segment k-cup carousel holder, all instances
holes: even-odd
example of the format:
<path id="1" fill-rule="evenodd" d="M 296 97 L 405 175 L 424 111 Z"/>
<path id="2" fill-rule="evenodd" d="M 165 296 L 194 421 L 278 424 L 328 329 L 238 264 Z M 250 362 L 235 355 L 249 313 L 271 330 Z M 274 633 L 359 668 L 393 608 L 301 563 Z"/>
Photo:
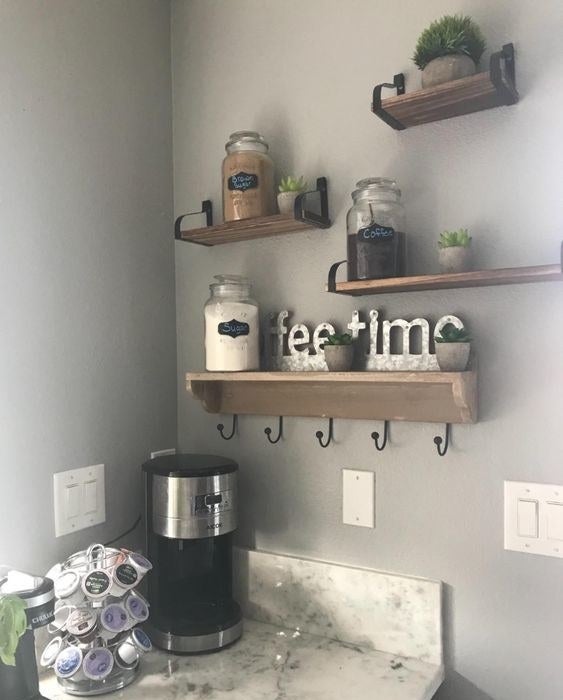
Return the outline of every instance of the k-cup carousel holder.
<path id="1" fill-rule="evenodd" d="M 56 599 L 55 618 L 48 629 L 54 636 L 44 649 L 40 662 L 44 668 L 52 668 L 62 689 L 68 694 L 78 696 L 92 696 L 105 694 L 122 689 L 134 681 L 139 671 L 141 657 L 152 649 L 151 640 L 139 626 L 149 618 L 149 604 L 135 589 L 152 566 L 149 561 L 140 554 L 124 549 L 117 549 L 95 544 L 88 549 L 74 554 L 63 563 L 52 568 L 48 575 L 54 578 Z"/>

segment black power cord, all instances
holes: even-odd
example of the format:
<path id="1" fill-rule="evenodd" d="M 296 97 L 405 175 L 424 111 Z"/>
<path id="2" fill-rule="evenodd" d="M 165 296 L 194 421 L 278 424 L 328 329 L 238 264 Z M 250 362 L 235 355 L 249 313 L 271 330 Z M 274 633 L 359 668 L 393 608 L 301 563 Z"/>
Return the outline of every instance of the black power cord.
<path id="1" fill-rule="evenodd" d="M 139 515 L 132 526 L 127 530 L 108 542 L 104 543 L 104 546 L 109 546 L 113 544 L 119 540 L 133 532 L 138 527 L 142 520 L 142 515 Z"/>

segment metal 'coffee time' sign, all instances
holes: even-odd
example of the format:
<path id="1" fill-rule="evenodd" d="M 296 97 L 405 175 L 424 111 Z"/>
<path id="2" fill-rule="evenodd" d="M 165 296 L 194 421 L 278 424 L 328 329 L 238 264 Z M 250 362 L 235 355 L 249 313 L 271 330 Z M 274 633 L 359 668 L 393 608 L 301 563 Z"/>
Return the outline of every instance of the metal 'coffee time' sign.
<path id="1" fill-rule="evenodd" d="M 360 332 L 367 329 L 369 333 L 369 349 L 362 359 L 362 369 L 374 371 L 434 371 L 439 369 L 435 354 L 430 352 L 430 322 L 420 317 L 409 322 L 403 319 L 380 321 L 379 310 L 370 310 L 369 315 L 369 324 L 360 320 L 360 315 L 357 310 L 352 313 L 352 319 L 347 328 L 353 339 L 357 339 Z M 328 369 L 324 357 L 323 345 L 327 336 L 336 332 L 332 324 L 325 322 L 318 324 L 312 334 L 305 324 L 297 324 L 288 329 L 286 322 L 290 313 L 285 309 L 277 314 L 271 314 L 271 323 L 272 351 L 271 362 L 273 369 L 284 371 L 324 371 Z M 433 332 L 434 339 L 446 325 L 451 324 L 460 329 L 464 329 L 464 324 L 457 316 L 445 315 L 436 322 Z M 400 335 L 402 342 L 398 344 L 403 348 L 400 352 L 393 352 L 391 338 L 393 328 Z M 414 352 L 414 331 L 420 335 L 420 352 Z"/>

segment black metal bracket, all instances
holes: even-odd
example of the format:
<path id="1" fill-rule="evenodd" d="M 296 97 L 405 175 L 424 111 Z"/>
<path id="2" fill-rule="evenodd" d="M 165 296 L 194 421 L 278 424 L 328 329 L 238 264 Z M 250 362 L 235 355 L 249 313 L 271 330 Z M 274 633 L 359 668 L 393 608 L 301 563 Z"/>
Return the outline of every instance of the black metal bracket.
<path id="1" fill-rule="evenodd" d="M 406 127 L 399 121 L 387 112 L 382 106 L 382 102 L 381 93 L 383 88 L 396 89 L 396 94 L 401 95 L 405 93 L 405 77 L 403 73 L 399 73 L 394 76 L 393 83 L 383 83 L 375 86 L 373 91 L 372 104 L 372 112 L 375 114 L 395 130 L 404 130 Z"/>
<path id="2" fill-rule="evenodd" d="M 343 260 L 333 264 L 330 268 L 328 276 L 327 285 L 327 291 L 330 292 L 336 293 L 336 278 L 337 272 L 340 266 L 347 262 L 347 260 Z"/>
<path id="3" fill-rule="evenodd" d="M 516 88 L 515 65 L 515 55 L 513 43 L 508 43 L 503 46 L 501 51 L 493 53 L 490 58 L 490 78 L 497 92 L 502 98 L 505 105 L 515 104 L 520 99 Z M 501 63 L 504 62 L 504 72 Z"/>
<path id="4" fill-rule="evenodd" d="M 443 456 L 447 453 L 449 445 L 450 439 L 450 434 L 451 426 L 447 422 L 445 430 L 445 441 L 439 436 L 434 437 L 433 441 L 436 446 L 437 451 L 439 456 Z M 444 441 L 444 447 L 441 446 Z"/>
<path id="5" fill-rule="evenodd" d="M 271 444 L 275 444 L 281 440 L 283 433 L 283 416 L 279 416 L 278 431 L 278 436 L 273 440 L 271 436 L 272 430 L 270 427 L 266 427 L 264 430 L 268 440 Z"/>
<path id="6" fill-rule="evenodd" d="M 294 216 L 296 220 L 311 224 L 319 228 L 329 228 L 331 225 L 328 208 L 328 186 L 326 177 L 319 177 L 316 181 L 316 189 L 301 193 L 296 197 L 294 205 Z M 320 198 L 320 214 L 314 213 L 306 208 L 306 201 L 307 195 L 319 194 Z"/>
<path id="7" fill-rule="evenodd" d="M 204 200 L 202 203 L 202 209 L 199 211 L 186 213 L 178 217 L 175 221 L 175 240 L 185 240 L 182 238 L 181 223 L 185 217 L 204 214 L 206 218 L 206 226 L 210 228 L 213 224 L 212 202 L 209 200 Z"/>
<path id="8" fill-rule="evenodd" d="M 333 420 L 332 416 L 329 420 L 329 427 L 328 436 L 325 442 L 323 444 L 324 433 L 320 430 L 315 433 L 315 435 L 318 440 L 321 447 L 324 448 L 328 447 L 333 438 Z"/>
<path id="9" fill-rule="evenodd" d="M 389 427 L 389 421 L 385 420 L 384 427 L 383 440 L 381 444 L 379 442 L 380 435 L 379 432 L 375 431 L 371 433 L 371 437 L 374 441 L 375 446 L 378 451 L 383 451 L 386 446 L 388 441 Z"/>
<path id="10" fill-rule="evenodd" d="M 233 438 L 237 430 L 237 416 L 235 413 L 232 420 L 232 427 L 231 434 L 227 436 L 224 433 L 224 424 L 221 423 L 217 425 L 217 429 L 224 440 L 229 440 Z"/>

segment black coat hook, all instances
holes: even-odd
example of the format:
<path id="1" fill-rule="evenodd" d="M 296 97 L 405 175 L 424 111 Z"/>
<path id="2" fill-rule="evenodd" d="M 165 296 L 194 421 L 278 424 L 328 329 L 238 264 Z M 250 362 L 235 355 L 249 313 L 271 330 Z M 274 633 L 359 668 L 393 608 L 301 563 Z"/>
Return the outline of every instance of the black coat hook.
<path id="1" fill-rule="evenodd" d="M 270 427 L 266 427 L 264 430 L 268 440 L 272 444 L 276 444 L 282 438 L 283 430 L 283 416 L 279 416 L 278 432 L 278 436 L 274 439 L 271 438 L 272 429 Z"/>
<path id="2" fill-rule="evenodd" d="M 389 422 L 386 420 L 384 423 L 384 427 L 383 440 L 380 446 L 379 441 L 380 436 L 379 432 L 375 431 L 371 433 L 371 437 L 374 441 L 376 449 L 379 451 L 383 451 L 387 444 L 388 438 Z"/>
<path id="3" fill-rule="evenodd" d="M 450 438 L 450 424 L 447 422 L 445 432 L 445 443 L 443 440 L 441 436 L 435 436 L 433 441 L 436 446 L 437 451 L 440 456 L 444 456 L 448 450 Z M 444 442 L 444 445 L 442 449 L 442 442 Z"/>
<path id="4" fill-rule="evenodd" d="M 232 430 L 230 435 L 228 436 L 223 433 L 225 425 L 221 423 L 217 425 L 217 429 L 224 440 L 229 440 L 233 438 L 236 432 L 237 424 L 237 415 L 235 414 L 232 421 Z"/>
<path id="5" fill-rule="evenodd" d="M 329 418 L 329 428 L 328 437 L 324 445 L 322 439 L 323 441 L 324 434 L 321 430 L 317 431 L 315 435 L 318 440 L 321 447 L 325 448 L 329 445 L 333 438 L 333 418 Z"/>

